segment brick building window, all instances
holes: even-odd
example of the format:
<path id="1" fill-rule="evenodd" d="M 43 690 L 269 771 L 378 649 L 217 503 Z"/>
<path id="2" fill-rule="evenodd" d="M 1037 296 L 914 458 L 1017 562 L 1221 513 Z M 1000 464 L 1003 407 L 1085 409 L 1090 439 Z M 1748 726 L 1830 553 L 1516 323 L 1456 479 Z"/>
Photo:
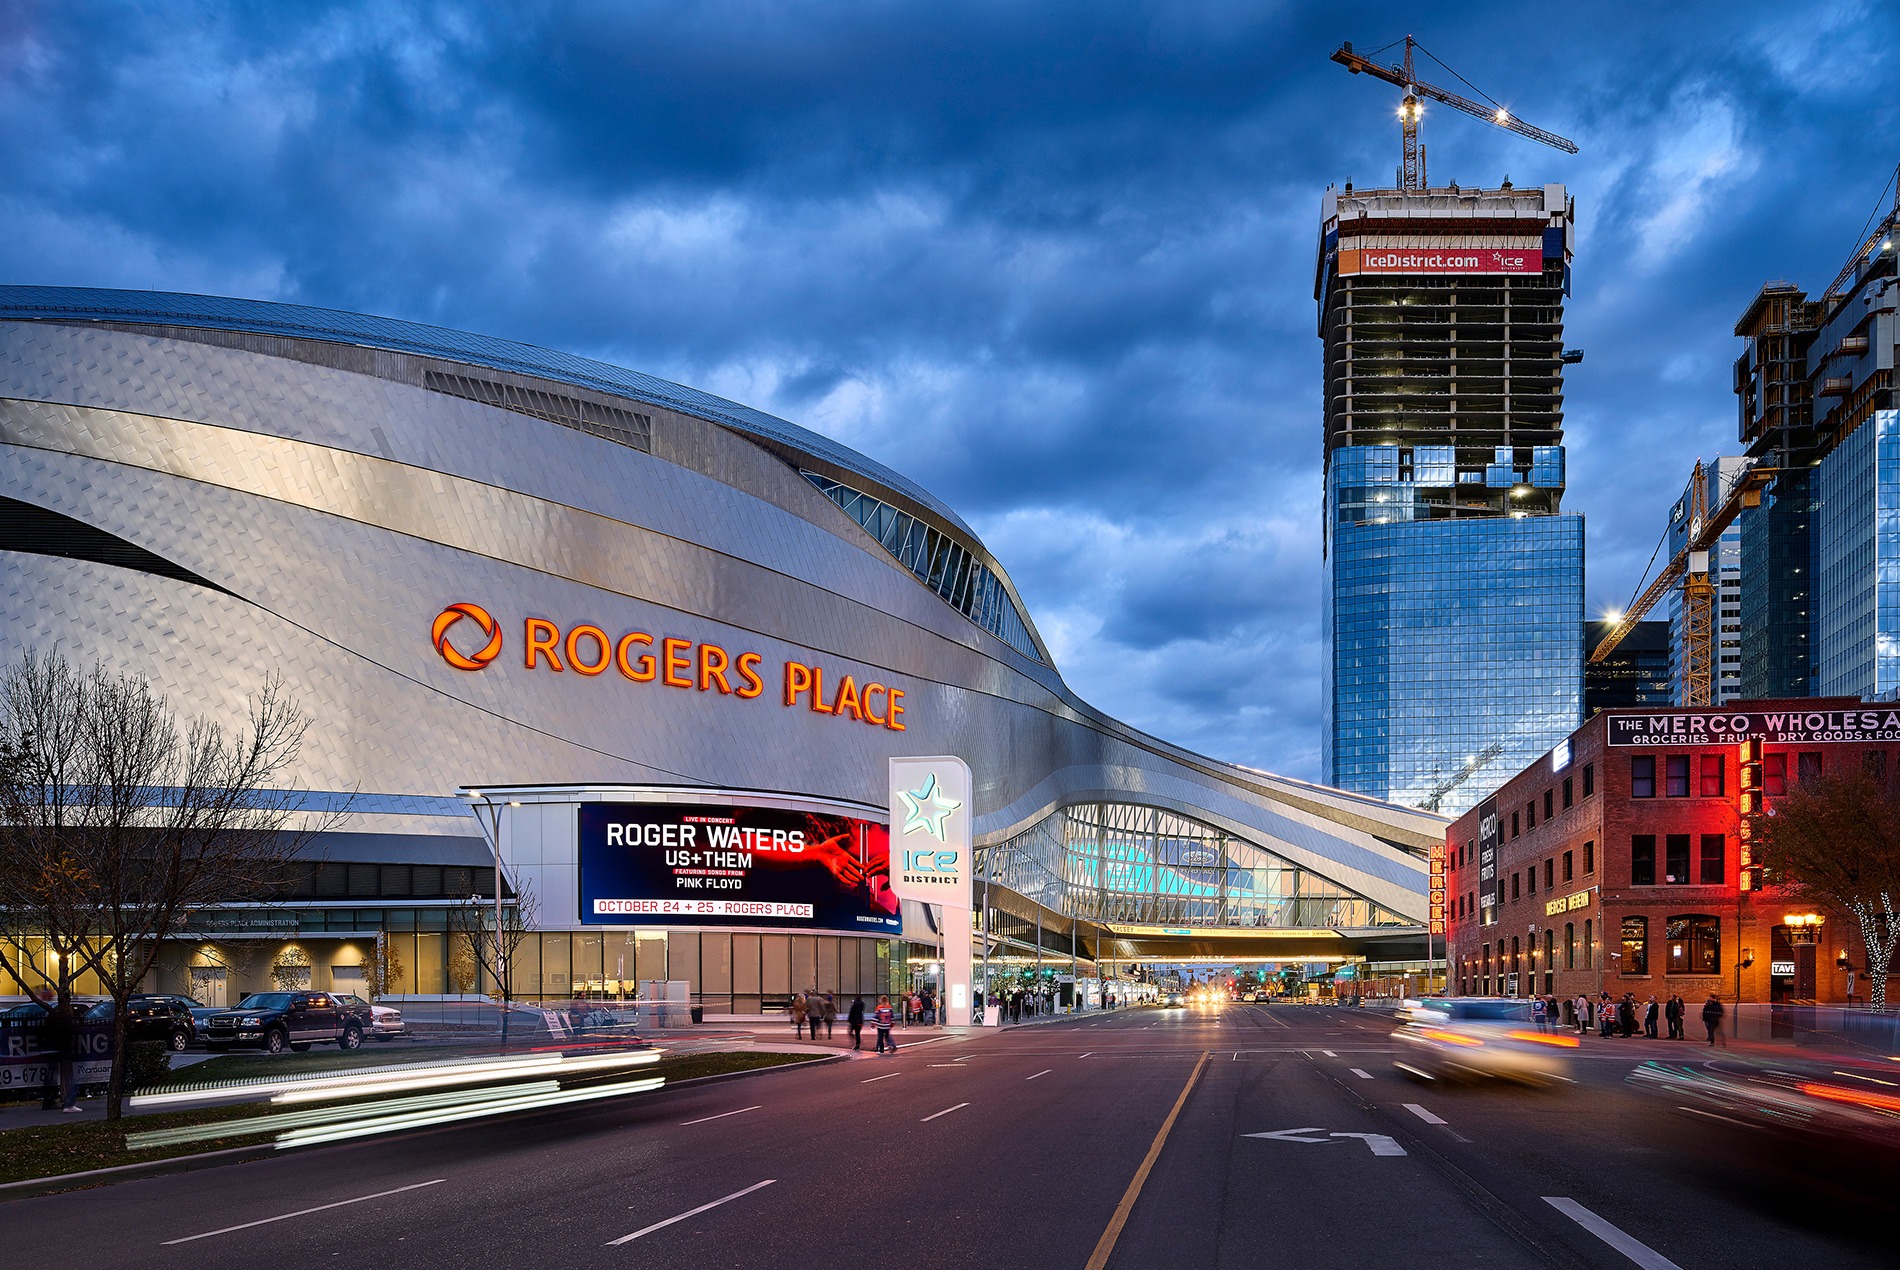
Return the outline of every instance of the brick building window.
<path id="1" fill-rule="evenodd" d="M 1534 829 L 1537 823 L 1537 811 L 1535 798 L 1526 804 L 1526 830 Z"/>
<path id="2" fill-rule="evenodd" d="M 1511 837 L 1514 840 L 1520 836 L 1520 813 L 1513 811 L 1511 819 Z"/>
<path id="3" fill-rule="evenodd" d="M 1703 834 L 1700 841 L 1699 864 L 1699 882 L 1704 885 L 1720 885 L 1725 882 L 1726 870 L 1725 836 L 1721 834 Z"/>
<path id="4" fill-rule="evenodd" d="M 1576 928 L 1574 923 L 1566 923 L 1564 928 L 1565 970 L 1576 970 Z"/>
<path id="5" fill-rule="evenodd" d="M 1720 973 L 1720 923 L 1717 917 L 1698 914 L 1668 916 L 1666 924 L 1667 974 L 1711 975 Z"/>
<path id="6" fill-rule="evenodd" d="M 1646 916 L 1633 915 L 1624 917 L 1621 924 L 1621 973 L 1625 975 L 1647 975 L 1647 935 L 1648 921 Z"/>
<path id="7" fill-rule="evenodd" d="M 1656 841 L 1654 835 L 1633 835 L 1631 841 L 1631 885 L 1654 885 L 1656 881 Z"/>
<path id="8" fill-rule="evenodd" d="M 1719 754 L 1705 754 L 1700 757 L 1700 777 L 1699 792 L 1701 797 L 1723 797 L 1725 792 L 1725 757 Z"/>
<path id="9" fill-rule="evenodd" d="M 1593 929 L 1593 919 L 1585 919 L 1583 930 L 1583 968 L 1587 970 L 1593 968 L 1594 954 Z"/>
<path id="10" fill-rule="evenodd" d="M 1563 809 L 1570 809 L 1573 805 L 1573 790 L 1574 778 L 1566 777 L 1562 783 L 1562 797 L 1561 804 Z"/>
<path id="11" fill-rule="evenodd" d="M 1784 752 L 1765 755 L 1763 776 L 1764 784 L 1764 792 L 1767 796 L 1774 797 L 1785 795 L 1787 784 L 1787 756 Z"/>
<path id="12" fill-rule="evenodd" d="M 1546 822 L 1553 816 L 1553 805 L 1554 791 L 1547 789 L 1543 795 L 1543 814 Z"/>
<path id="13" fill-rule="evenodd" d="M 1564 851 L 1562 858 L 1563 869 L 1562 873 L 1563 881 L 1567 883 L 1573 880 L 1574 874 L 1574 851 Z"/>
<path id="14" fill-rule="evenodd" d="M 1588 875 L 1594 872 L 1594 841 L 1585 841 L 1583 848 L 1583 873 Z"/>
<path id="15" fill-rule="evenodd" d="M 1511 877 L 1511 899 L 1514 901 L 1520 898 L 1520 879 L 1521 875 L 1514 871 Z"/>
<path id="16" fill-rule="evenodd" d="M 1525 870 L 1526 886 L 1527 893 L 1534 896 L 1537 892 L 1537 873 L 1535 863 Z"/>
<path id="17" fill-rule="evenodd" d="M 1544 887 L 1547 892 L 1553 890 L 1555 885 L 1555 858 L 1545 860 L 1544 869 Z"/>
<path id="18" fill-rule="evenodd" d="M 1636 798 L 1651 798 L 1655 796 L 1655 757 L 1650 754 L 1631 757 L 1631 797 Z"/>
<path id="19" fill-rule="evenodd" d="M 1688 755 L 1666 757 L 1666 795 L 1671 798 L 1690 797 L 1690 759 Z"/>
<path id="20" fill-rule="evenodd" d="M 1592 763 L 1585 763 L 1583 770 L 1583 797 L 1590 797 L 1594 792 L 1594 768 Z"/>
<path id="21" fill-rule="evenodd" d="M 1800 752 L 1797 756 L 1797 778 L 1800 784 L 1806 785 L 1817 781 L 1821 778 L 1823 768 L 1821 752 Z"/>
<path id="22" fill-rule="evenodd" d="M 1665 883 L 1670 884 L 1687 884 L 1691 881 L 1690 834 L 1670 834 L 1665 837 Z"/>

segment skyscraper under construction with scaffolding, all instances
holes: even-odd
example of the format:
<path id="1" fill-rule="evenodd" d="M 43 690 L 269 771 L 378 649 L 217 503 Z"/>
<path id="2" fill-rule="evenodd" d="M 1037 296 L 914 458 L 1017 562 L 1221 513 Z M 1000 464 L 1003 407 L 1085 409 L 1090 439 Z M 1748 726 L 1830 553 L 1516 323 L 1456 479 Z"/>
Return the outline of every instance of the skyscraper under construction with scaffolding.
<path id="1" fill-rule="evenodd" d="M 1582 719 L 1583 522 L 1559 511 L 1564 488 L 1563 369 L 1578 357 L 1563 348 L 1563 321 L 1574 243 L 1574 206 L 1564 187 L 1432 188 L 1420 135 L 1425 102 L 1438 103 L 1554 149 L 1576 154 L 1572 141 L 1526 123 L 1494 99 L 1477 100 L 1420 79 L 1414 53 L 1432 57 L 1408 34 L 1399 61 L 1385 64 L 1344 44 L 1331 58 L 1348 70 L 1399 87 L 1402 156 L 1393 189 L 1325 192 L 1314 283 L 1324 350 L 1324 780 L 1339 787 L 1456 816 L 1567 737 Z"/>
<path id="2" fill-rule="evenodd" d="M 1570 283 L 1574 208 L 1562 185 L 1517 189 L 1329 190 L 1324 197 L 1315 284 L 1325 368 L 1325 780 L 1344 788 L 1455 815 L 1555 745 L 1581 721 L 1584 538 L 1581 517 L 1563 514 L 1563 310 Z"/>

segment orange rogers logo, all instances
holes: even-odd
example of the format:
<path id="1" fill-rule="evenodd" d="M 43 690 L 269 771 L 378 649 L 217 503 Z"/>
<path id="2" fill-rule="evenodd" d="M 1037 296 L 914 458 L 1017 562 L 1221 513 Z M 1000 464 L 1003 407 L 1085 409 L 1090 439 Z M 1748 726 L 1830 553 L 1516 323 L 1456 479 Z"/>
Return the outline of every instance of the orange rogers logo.
<path id="1" fill-rule="evenodd" d="M 431 638 L 436 650 L 450 666 L 462 671 L 479 671 L 492 662 L 500 653 L 503 641 L 499 626 L 489 613 L 480 606 L 470 603 L 455 603 L 448 606 L 434 619 Z M 472 654 L 465 655 L 449 642 L 448 633 L 463 617 L 471 620 L 487 638 L 485 645 Z"/>

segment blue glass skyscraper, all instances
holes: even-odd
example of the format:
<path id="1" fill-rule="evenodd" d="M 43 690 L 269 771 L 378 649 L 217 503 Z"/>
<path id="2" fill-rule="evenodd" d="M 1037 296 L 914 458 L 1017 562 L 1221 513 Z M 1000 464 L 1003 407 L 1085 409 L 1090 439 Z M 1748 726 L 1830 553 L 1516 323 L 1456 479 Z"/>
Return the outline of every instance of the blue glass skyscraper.
<path id="1" fill-rule="evenodd" d="M 1582 518 L 1559 513 L 1565 481 L 1562 423 L 1562 307 L 1568 289 L 1573 209 L 1561 185 L 1521 189 L 1327 192 L 1315 282 L 1325 354 L 1324 780 L 1342 788 L 1456 815 L 1562 740 L 1582 720 L 1583 540 Z"/>

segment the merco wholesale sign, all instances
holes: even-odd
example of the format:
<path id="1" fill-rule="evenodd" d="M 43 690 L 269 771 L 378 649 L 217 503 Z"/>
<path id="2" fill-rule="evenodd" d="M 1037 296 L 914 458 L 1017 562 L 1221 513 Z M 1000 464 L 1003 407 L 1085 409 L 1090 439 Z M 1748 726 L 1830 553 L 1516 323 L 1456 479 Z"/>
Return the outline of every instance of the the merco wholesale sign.
<path id="1" fill-rule="evenodd" d="M 566 628 L 543 618 L 527 617 L 523 625 L 523 665 L 526 670 L 591 678 L 603 676 L 610 670 L 626 681 L 752 700 L 764 696 L 768 681 L 776 682 L 782 707 L 804 706 L 813 712 L 905 732 L 906 691 L 875 681 L 858 682 L 852 674 L 828 676 L 824 667 L 790 660 L 769 669 L 760 653 L 747 651 L 735 653 L 717 644 L 633 630 L 611 636 L 603 626 L 583 622 Z M 501 626 L 482 606 L 460 601 L 448 606 L 433 620 L 431 639 L 437 653 L 455 670 L 481 672 L 499 657 L 504 643 Z"/>
<path id="2" fill-rule="evenodd" d="M 1769 743 L 1794 744 L 1837 742 L 1874 742 L 1900 740 L 1900 709 L 1855 709 L 1851 710 L 1669 713 L 1646 715 L 1612 715 L 1609 720 L 1609 744 L 1613 746 L 1673 746 L 1703 744 L 1731 744 L 1755 737 Z"/>
<path id="3" fill-rule="evenodd" d="M 1498 248 L 1362 247 L 1339 249 L 1337 273 L 1341 276 L 1364 274 L 1491 274 L 1534 275 L 1543 272 L 1542 248 Z"/>

